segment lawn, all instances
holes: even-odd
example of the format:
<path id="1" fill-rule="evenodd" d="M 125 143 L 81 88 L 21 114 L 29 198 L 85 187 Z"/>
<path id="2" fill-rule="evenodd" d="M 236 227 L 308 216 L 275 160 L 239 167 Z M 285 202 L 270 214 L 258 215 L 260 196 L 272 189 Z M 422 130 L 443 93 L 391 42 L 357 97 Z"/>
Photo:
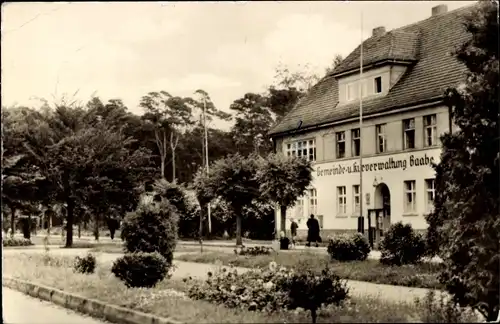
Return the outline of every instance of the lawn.
<path id="1" fill-rule="evenodd" d="M 4 255 L 4 261 L 3 275 L 21 279 L 41 284 L 120 306 L 175 319 L 185 323 L 279 323 L 288 322 L 303 323 L 310 322 L 309 314 L 305 313 L 285 312 L 270 314 L 228 308 L 203 301 L 190 300 L 182 294 L 188 289 L 188 284 L 180 280 L 165 280 L 152 289 L 128 289 L 110 273 L 110 263 L 99 264 L 95 274 L 85 275 L 72 272 L 72 266 L 74 259 L 70 257 L 52 256 L 49 264 L 44 263 L 44 254 L 31 254 L 21 253 L 17 255 Z M 422 321 L 421 315 L 426 313 L 425 308 L 402 303 L 397 305 L 381 302 L 375 299 L 353 298 L 341 307 L 333 307 L 323 310 L 319 313 L 318 322 L 327 323 L 337 322 L 350 323 L 389 322 L 396 323 Z"/>
<path id="2" fill-rule="evenodd" d="M 438 273 L 441 265 L 433 263 L 425 263 L 398 267 L 381 265 L 378 260 L 370 260 L 350 262 L 340 262 L 332 261 L 328 255 L 321 255 L 316 253 L 304 251 L 292 253 L 281 252 L 276 252 L 269 255 L 249 256 L 240 256 L 233 253 L 213 252 L 197 253 L 182 255 L 177 258 L 178 260 L 202 263 L 215 263 L 218 261 L 225 265 L 231 265 L 252 268 L 268 266 L 269 262 L 274 261 L 280 265 L 293 268 L 304 267 L 319 271 L 324 268 L 327 263 L 341 278 L 382 284 L 435 289 L 442 289 L 443 285 L 438 281 Z"/>

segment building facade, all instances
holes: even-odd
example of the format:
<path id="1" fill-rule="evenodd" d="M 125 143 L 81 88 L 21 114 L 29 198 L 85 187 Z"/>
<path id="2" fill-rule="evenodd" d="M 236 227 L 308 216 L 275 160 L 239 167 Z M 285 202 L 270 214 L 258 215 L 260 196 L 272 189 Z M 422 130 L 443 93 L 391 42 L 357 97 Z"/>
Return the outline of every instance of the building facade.
<path id="1" fill-rule="evenodd" d="M 423 21 L 388 32 L 382 27 L 375 28 L 371 37 L 363 42 L 363 74 L 360 73 L 360 46 L 337 66 L 334 71 L 321 80 L 271 132 L 276 151 L 286 155 L 306 158 L 313 163 L 313 181 L 306 193 L 286 215 L 287 230 L 293 217 L 298 223 L 299 229 L 306 230 L 306 220 L 313 213 L 319 220 L 324 236 L 336 232 L 357 231 L 359 215 L 364 216 L 364 230 L 371 226 L 381 235 L 392 224 L 398 222 L 409 223 L 417 230 L 426 230 L 425 215 L 432 211 L 435 192 L 433 163 L 438 163 L 441 151 L 439 137 L 454 127 L 451 122 L 449 108 L 443 104 L 443 95 L 446 88 L 456 86 L 465 80 L 465 69 L 451 53 L 469 37 L 463 26 L 464 17 L 476 6 L 471 6 L 448 12 L 445 5 L 433 7 L 431 17 Z M 359 118 L 360 104 L 363 110 L 362 129 Z M 276 216 L 279 228 L 281 216 L 277 207 Z"/>

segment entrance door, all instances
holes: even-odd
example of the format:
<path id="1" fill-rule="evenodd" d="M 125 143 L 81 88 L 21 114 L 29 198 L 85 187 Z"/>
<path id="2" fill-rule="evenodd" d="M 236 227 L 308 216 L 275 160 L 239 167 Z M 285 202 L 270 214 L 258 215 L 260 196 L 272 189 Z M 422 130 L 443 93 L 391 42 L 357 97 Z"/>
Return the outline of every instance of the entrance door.
<path id="1" fill-rule="evenodd" d="M 390 196 L 390 192 L 388 187 L 385 183 L 381 183 L 376 187 L 375 194 L 375 200 L 376 208 L 379 208 L 383 210 L 378 220 L 379 223 L 380 235 L 383 236 L 384 232 L 388 230 L 391 224 L 390 215 L 391 215 Z"/>

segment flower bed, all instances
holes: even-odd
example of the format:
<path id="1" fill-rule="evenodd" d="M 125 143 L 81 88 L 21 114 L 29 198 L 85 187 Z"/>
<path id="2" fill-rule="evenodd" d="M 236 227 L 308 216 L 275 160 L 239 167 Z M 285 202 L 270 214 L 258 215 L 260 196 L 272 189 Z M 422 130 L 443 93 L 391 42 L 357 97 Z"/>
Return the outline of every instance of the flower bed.
<path id="1" fill-rule="evenodd" d="M 425 263 L 413 265 L 397 266 L 389 266 L 381 264 L 378 260 L 371 260 L 347 262 L 340 262 L 332 261 L 329 255 L 320 255 L 308 252 L 294 253 L 271 253 L 270 255 L 242 256 L 221 252 L 206 252 L 181 255 L 176 259 L 185 261 L 203 263 L 212 263 L 220 262 L 224 265 L 229 266 L 231 265 L 250 268 L 266 267 L 272 260 L 281 266 L 292 268 L 303 266 L 314 271 L 321 271 L 326 263 L 342 279 L 365 281 L 374 283 L 424 288 L 440 289 L 444 288 L 438 279 L 438 274 L 441 264 Z"/>
<path id="2" fill-rule="evenodd" d="M 201 300 L 191 300 L 186 296 L 191 286 L 203 284 L 193 279 L 185 281 L 172 279 L 162 281 L 154 288 L 149 289 L 139 288 L 127 289 L 122 282 L 113 276 L 110 270 L 111 263 L 97 264 L 95 273 L 86 275 L 73 272 L 74 257 L 46 257 L 42 254 L 29 255 L 24 253 L 14 255 L 5 255 L 3 275 L 42 284 L 119 306 L 174 319 L 186 323 L 276 323 L 280 322 L 295 323 L 311 322 L 309 313 L 299 309 L 292 311 L 283 311 L 267 313 L 225 307 Z M 355 298 L 347 301 L 341 306 L 332 305 L 321 309 L 318 313 L 318 322 L 329 323 L 361 323 L 380 322 L 395 323 L 421 321 L 420 314 L 425 313 L 423 309 L 403 303 L 397 305 L 385 303 L 373 298 Z"/>

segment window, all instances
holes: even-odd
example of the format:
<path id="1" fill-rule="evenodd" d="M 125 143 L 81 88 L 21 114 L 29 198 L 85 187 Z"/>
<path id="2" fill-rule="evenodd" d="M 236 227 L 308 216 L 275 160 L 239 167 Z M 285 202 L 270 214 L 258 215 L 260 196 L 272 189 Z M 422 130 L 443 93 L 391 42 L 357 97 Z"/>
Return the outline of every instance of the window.
<path id="1" fill-rule="evenodd" d="M 351 132 L 352 146 L 352 156 L 359 156 L 360 154 L 360 129 L 359 128 L 357 129 L 353 129 Z"/>
<path id="2" fill-rule="evenodd" d="M 427 214 L 432 212 L 434 207 L 435 193 L 435 179 L 427 179 L 425 180 L 426 188 L 426 210 Z"/>
<path id="3" fill-rule="evenodd" d="M 323 229 L 323 215 L 316 215 L 316 217 L 318 221 L 320 228 L 321 229 Z"/>
<path id="4" fill-rule="evenodd" d="M 315 141 L 316 140 L 312 139 L 310 140 L 300 141 L 287 144 L 286 151 L 287 156 L 294 156 L 303 157 L 310 161 L 316 161 L 316 152 Z"/>
<path id="5" fill-rule="evenodd" d="M 309 211 L 308 215 L 314 214 L 315 216 L 317 213 L 317 193 L 316 189 L 310 189 L 308 190 L 309 198 Z"/>
<path id="6" fill-rule="evenodd" d="M 360 209 L 360 186 L 358 185 L 353 185 L 353 208 L 354 214 L 359 215 Z"/>
<path id="7" fill-rule="evenodd" d="M 404 138 L 404 148 L 402 149 L 411 149 L 415 148 L 415 126 L 414 122 L 415 122 L 414 118 L 411 119 L 403 120 Z"/>
<path id="8" fill-rule="evenodd" d="M 359 93 L 358 84 L 356 81 L 355 83 L 347 84 L 346 87 L 346 97 L 347 101 L 351 101 L 359 98 Z"/>
<path id="9" fill-rule="evenodd" d="M 380 77 L 376 77 L 374 80 L 374 92 L 377 94 L 382 92 L 382 78 Z"/>
<path id="10" fill-rule="evenodd" d="M 376 133 L 377 149 L 377 153 L 381 153 L 386 152 L 386 141 L 385 128 L 386 124 L 378 124 L 380 125 L 376 125 Z"/>
<path id="11" fill-rule="evenodd" d="M 304 217 L 304 200 L 302 197 L 298 199 L 297 202 L 295 210 L 295 218 L 299 219 Z"/>
<path id="12" fill-rule="evenodd" d="M 347 211 L 346 210 L 347 201 L 346 192 L 346 187 L 344 186 L 339 186 L 341 187 L 337 187 L 337 196 L 338 200 L 337 205 L 337 213 L 340 215 L 345 215 Z"/>
<path id="13" fill-rule="evenodd" d="M 405 199 L 404 212 L 407 213 L 412 213 L 416 212 L 416 198 L 415 181 L 413 180 L 411 181 L 406 181 L 404 182 L 405 194 Z"/>
<path id="14" fill-rule="evenodd" d="M 341 132 L 337 132 L 336 135 L 336 148 L 337 158 L 344 158 L 345 156 L 345 132 L 343 131 Z"/>
<path id="15" fill-rule="evenodd" d="M 437 132 L 436 119 L 436 115 L 434 114 L 432 115 L 424 116 L 424 146 L 428 147 L 433 146 L 437 144 Z"/>

